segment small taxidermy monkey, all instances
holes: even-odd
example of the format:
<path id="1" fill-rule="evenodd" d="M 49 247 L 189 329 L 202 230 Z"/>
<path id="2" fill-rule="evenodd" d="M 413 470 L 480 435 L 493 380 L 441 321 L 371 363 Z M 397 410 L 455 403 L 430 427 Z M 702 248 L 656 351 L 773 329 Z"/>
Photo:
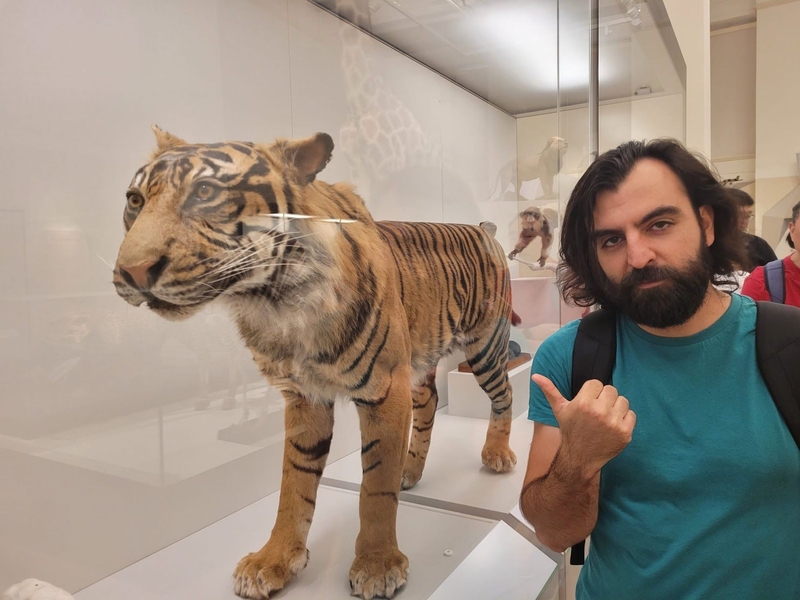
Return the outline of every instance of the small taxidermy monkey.
<path id="1" fill-rule="evenodd" d="M 539 265 L 543 267 L 549 255 L 549 251 L 553 238 L 548 220 L 537 207 L 531 207 L 520 213 L 520 232 L 518 240 L 513 250 L 508 254 L 508 258 L 513 260 L 522 251 L 537 237 L 541 237 L 542 241 L 542 246 L 540 256 L 538 261 Z"/>

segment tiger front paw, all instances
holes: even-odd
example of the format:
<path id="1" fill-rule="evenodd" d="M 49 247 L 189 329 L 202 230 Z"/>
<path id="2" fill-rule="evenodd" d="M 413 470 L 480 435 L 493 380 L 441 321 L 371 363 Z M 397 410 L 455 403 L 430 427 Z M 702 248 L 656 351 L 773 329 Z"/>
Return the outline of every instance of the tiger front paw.
<path id="1" fill-rule="evenodd" d="M 367 600 L 378 597 L 387 598 L 392 598 L 397 590 L 403 587 L 408 579 L 409 565 L 407 557 L 396 548 L 366 553 L 355 558 L 350 571 L 350 583 L 353 595 L 359 596 Z"/>
<path id="2" fill-rule="evenodd" d="M 255 600 L 266 600 L 273 594 L 281 590 L 291 578 L 305 567 L 308 561 L 308 552 L 304 544 L 299 542 L 288 548 L 282 548 L 268 544 L 258 552 L 251 553 L 241 559 L 235 569 L 233 576 L 235 593 L 240 597 Z"/>
<path id="3" fill-rule="evenodd" d="M 504 473 L 513 469 L 516 464 L 517 459 L 515 454 L 508 445 L 491 445 L 487 443 L 482 450 L 482 463 L 494 471 L 500 473 Z"/>

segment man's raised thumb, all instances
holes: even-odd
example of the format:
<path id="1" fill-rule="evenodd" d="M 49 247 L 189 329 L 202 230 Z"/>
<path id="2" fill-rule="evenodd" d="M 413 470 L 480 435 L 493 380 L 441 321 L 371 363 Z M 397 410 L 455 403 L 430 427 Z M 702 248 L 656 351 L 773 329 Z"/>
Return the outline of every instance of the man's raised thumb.
<path id="1" fill-rule="evenodd" d="M 553 410 L 555 416 L 568 402 L 562 395 L 550 379 L 540 374 L 532 374 L 532 379 L 540 388 L 553 409 Z"/>

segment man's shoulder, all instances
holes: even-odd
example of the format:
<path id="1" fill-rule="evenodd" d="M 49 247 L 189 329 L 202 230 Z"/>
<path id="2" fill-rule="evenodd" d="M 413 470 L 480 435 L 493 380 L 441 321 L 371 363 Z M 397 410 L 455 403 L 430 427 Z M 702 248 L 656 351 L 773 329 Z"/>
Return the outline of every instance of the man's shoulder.
<path id="1" fill-rule="evenodd" d="M 574 320 L 564 325 L 546 338 L 535 352 L 532 368 L 532 372 L 538 372 L 551 378 L 568 377 L 572 367 L 573 349 L 580 320 Z"/>
<path id="2" fill-rule="evenodd" d="M 568 349 L 571 354 L 576 337 L 578 328 L 580 324 L 580 319 L 576 319 L 564 325 L 545 339 L 541 345 L 539 351 L 552 352 L 562 352 Z"/>

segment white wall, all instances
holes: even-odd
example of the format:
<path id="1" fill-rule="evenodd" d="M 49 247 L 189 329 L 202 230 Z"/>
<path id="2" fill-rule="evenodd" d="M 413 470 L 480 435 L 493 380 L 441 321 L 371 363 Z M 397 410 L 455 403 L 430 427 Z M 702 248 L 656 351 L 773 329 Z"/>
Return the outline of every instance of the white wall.
<path id="1" fill-rule="evenodd" d="M 686 145 L 706 156 L 710 156 L 711 146 L 710 113 L 710 11 L 709 0 L 663 0 L 686 65 Z"/>
<path id="2" fill-rule="evenodd" d="M 153 148 L 152 122 L 191 141 L 252 140 L 330 132 L 336 143 L 333 160 L 321 177 L 329 181 L 354 180 L 376 218 L 469 222 L 492 219 L 506 248 L 517 233 L 501 225 L 515 221 L 516 202 L 488 201 L 500 165 L 515 160 L 516 125 L 513 119 L 303 0 L 164 0 L 158 1 L 78 0 L 68 3 L 34 1 L 3 4 L 0 26 L 0 174 L 5 185 L 0 201 L 0 347 L 0 590 L 29 575 L 44 578 L 74 591 L 270 493 L 278 488 L 282 445 L 281 399 L 263 384 L 227 318 L 212 309 L 185 323 L 168 323 L 117 298 L 110 283 L 110 270 L 123 234 L 121 221 L 126 185 Z M 359 124 L 392 122 L 393 154 L 383 165 Z M 340 411 L 331 459 L 359 447 L 352 413 Z M 257 441 L 251 444 L 220 441 L 218 432 L 260 415 Z M 223 399 L 236 393 L 237 406 L 224 411 Z M 242 409 L 247 384 L 249 413 Z M 356 93 L 359 80 L 370 93 Z"/>
<path id="3" fill-rule="evenodd" d="M 631 139 L 652 139 L 660 137 L 673 137 L 680 140 L 684 137 L 683 94 L 669 94 L 638 97 L 628 100 L 601 103 L 599 110 L 599 151 L 603 152 Z M 518 119 L 518 152 L 520 156 L 538 154 L 549 136 L 561 135 L 569 142 L 569 148 L 564 157 L 562 173 L 582 173 L 588 165 L 589 156 L 588 108 L 566 108 L 558 114 L 554 112 L 531 116 Z"/>
<path id="4" fill-rule="evenodd" d="M 756 154 L 756 25 L 754 24 L 713 32 L 711 39 L 711 156 L 712 160 L 752 157 Z"/>
<path id="5" fill-rule="evenodd" d="M 757 107 L 756 162 L 757 178 L 768 178 L 798 175 L 795 154 L 800 151 L 800 114 L 797 97 L 800 92 L 800 39 L 796 33 L 800 20 L 800 3 L 794 2 L 758 9 L 757 34 Z"/>
<path id="6" fill-rule="evenodd" d="M 800 2 L 777 4 L 770 2 L 757 5 L 757 69 L 756 92 L 756 186 L 757 208 L 756 213 L 757 231 L 761 231 L 764 214 L 800 183 L 796 155 L 800 150 L 800 115 L 797 98 L 800 93 L 800 65 L 797 58 L 800 54 L 800 38 L 796 35 L 800 25 Z M 761 232 L 770 243 L 777 244 L 778 230 Z"/>

